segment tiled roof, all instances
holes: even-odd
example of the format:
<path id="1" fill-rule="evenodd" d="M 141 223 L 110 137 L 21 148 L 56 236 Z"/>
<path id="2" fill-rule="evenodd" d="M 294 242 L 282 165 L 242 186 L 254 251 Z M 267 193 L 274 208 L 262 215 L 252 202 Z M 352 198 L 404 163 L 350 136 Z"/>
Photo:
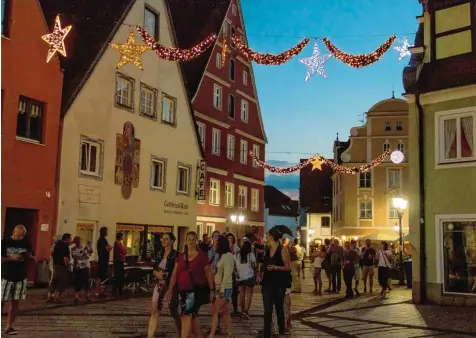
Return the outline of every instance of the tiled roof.
<path id="1" fill-rule="evenodd" d="M 300 207 L 305 209 L 309 213 L 328 213 L 332 212 L 332 191 L 333 185 L 331 177 L 334 171 L 329 166 L 325 165 L 322 166 L 322 170 L 312 170 L 312 166 L 309 165 L 300 170 L 300 182 L 299 197 Z M 302 162 L 306 160 L 301 160 Z"/>
<path id="2" fill-rule="evenodd" d="M 54 26 L 54 20 L 59 12 L 62 26 L 73 25 L 65 41 L 67 56 L 59 58 L 64 73 L 62 107 L 62 114 L 64 115 L 87 79 L 104 52 L 125 18 L 136 1 L 134 0 L 39 0 L 45 18 L 50 31 Z"/>
<path id="3" fill-rule="evenodd" d="M 265 208 L 269 208 L 269 214 L 274 215 L 296 217 L 298 213 L 298 201 L 294 201 L 288 196 L 276 188 L 272 186 L 266 185 L 264 188 L 264 192 Z"/>
<path id="4" fill-rule="evenodd" d="M 231 0 L 164 0 L 168 6 L 172 25 L 175 31 L 177 43 L 179 48 L 190 48 L 194 46 L 211 34 L 219 34 Z M 204 73 L 213 48 L 212 46 L 196 59 L 183 63 L 183 67 L 185 74 L 186 85 L 191 99 L 195 94 L 199 86 L 200 81 Z"/>

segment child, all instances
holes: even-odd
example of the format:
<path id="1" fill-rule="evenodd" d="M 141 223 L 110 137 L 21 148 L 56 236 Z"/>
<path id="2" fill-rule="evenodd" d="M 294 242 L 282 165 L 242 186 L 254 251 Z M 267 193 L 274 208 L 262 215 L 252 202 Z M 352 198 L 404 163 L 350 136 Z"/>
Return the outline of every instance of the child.
<path id="1" fill-rule="evenodd" d="M 313 276 L 315 288 L 313 292 L 314 294 L 318 295 L 322 295 L 322 281 L 321 276 L 322 264 L 326 256 L 325 252 L 323 250 L 322 246 L 317 250 L 315 252 L 313 265 L 314 267 L 314 274 Z"/>

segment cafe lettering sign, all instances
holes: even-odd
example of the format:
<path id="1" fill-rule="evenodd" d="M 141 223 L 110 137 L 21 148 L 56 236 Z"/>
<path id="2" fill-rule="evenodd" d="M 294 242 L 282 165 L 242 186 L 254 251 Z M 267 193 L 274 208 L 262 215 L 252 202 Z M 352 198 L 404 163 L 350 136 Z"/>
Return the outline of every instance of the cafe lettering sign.
<path id="1" fill-rule="evenodd" d="M 200 160 L 199 163 L 197 173 L 197 190 L 196 194 L 198 202 L 199 201 L 204 201 L 205 199 L 206 176 L 206 163 L 204 160 Z"/>

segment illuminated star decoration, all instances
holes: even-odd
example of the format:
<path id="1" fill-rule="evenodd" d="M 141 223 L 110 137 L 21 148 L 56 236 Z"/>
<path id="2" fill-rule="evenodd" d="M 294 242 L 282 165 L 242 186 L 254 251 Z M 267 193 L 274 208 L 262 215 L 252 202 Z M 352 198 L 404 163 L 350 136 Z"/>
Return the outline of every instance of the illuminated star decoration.
<path id="1" fill-rule="evenodd" d="M 411 55 L 411 53 L 409 50 L 410 45 L 407 38 L 405 36 L 402 40 L 398 40 L 401 44 L 401 45 L 393 47 L 398 53 L 399 51 L 399 57 L 398 61 L 400 61 L 406 57 Z"/>
<path id="2" fill-rule="evenodd" d="M 322 171 L 322 164 L 324 164 L 324 161 L 318 157 L 316 157 L 310 161 L 310 164 L 312 164 L 312 171 L 316 170 L 317 169 Z"/>
<path id="3" fill-rule="evenodd" d="M 308 81 L 313 75 L 318 74 L 326 78 L 327 78 L 324 67 L 325 63 L 331 58 L 332 54 L 322 55 L 321 56 L 317 40 L 314 45 L 313 52 L 311 57 L 299 59 L 299 61 L 308 67 L 308 70 L 304 81 Z"/>
<path id="4" fill-rule="evenodd" d="M 131 28 L 126 44 L 110 44 L 111 48 L 115 49 L 121 53 L 120 61 L 117 64 L 116 70 L 128 63 L 132 63 L 141 70 L 143 70 L 143 67 L 141 59 L 141 55 L 148 50 L 150 50 L 150 47 L 146 45 L 137 45 L 135 40 L 134 33 Z"/>
<path id="5" fill-rule="evenodd" d="M 65 38 L 71 29 L 72 27 L 71 25 L 64 28 L 61 27 L 60 17 L 61 16 L 57 15 L 55 21 L 55 25 L 52 33 L 48 34 L 42 36 L 42 39 L 49 44 L 49 47 L 47 57 L 47 63 L 49 62 L 56 52 L 57 52 L 66 57 L 67 55 L 64 43 Z"/>

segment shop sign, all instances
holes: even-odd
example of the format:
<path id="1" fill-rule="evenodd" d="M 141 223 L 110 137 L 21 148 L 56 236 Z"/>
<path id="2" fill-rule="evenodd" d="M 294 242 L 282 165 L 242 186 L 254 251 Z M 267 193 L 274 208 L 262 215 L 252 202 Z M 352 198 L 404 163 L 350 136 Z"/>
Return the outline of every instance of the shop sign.
<path id="1" fill-rule="evenodd" d="M 206 176 L 206 164 L 205 160 L 200 160 L 197 172 L 197 193 L 196 193 L 198 202 L 199 201 L 204 201 L 205 199 Z"/>
<path id="2" fill-rule="evenodd" d="M 100 194 L 101 190 L 99 187 L 84 185 L 78 185 L 79 201 L 81 203 L 100 204 Z"/>
<path id="3" fill-rule="evenodd" d="M 117 231 L 144 231 L 145 227 L 142 225 L 137 225 L 121 224 L 117 224 Z"/>
<path id="4" fill-rule="evenodd" d="M 41 231 L 47 232 L 48 230 L 49 232 L 49 224 L 41 224 Z"/>
<path id="5" fill-rule="evenodd" d="M 80 231 L 87 231 L 94 230 L 95 224 L 93 223 L 77 223 L 77 229 Z"/>
<path id="6" fill-rule="evenodd" d="M 151 226 L 148 226 L 148 232 L 153 233 L 159 233 L 172 232 L 172 228 L 170 227 Z"/>
<path id="7" fill-rule="evenodd" d="M 188 204 L 180 202 L 176 202 L 166 201 L 164 203 L 164 213 L 182 215 L 188 215 Z"/>

